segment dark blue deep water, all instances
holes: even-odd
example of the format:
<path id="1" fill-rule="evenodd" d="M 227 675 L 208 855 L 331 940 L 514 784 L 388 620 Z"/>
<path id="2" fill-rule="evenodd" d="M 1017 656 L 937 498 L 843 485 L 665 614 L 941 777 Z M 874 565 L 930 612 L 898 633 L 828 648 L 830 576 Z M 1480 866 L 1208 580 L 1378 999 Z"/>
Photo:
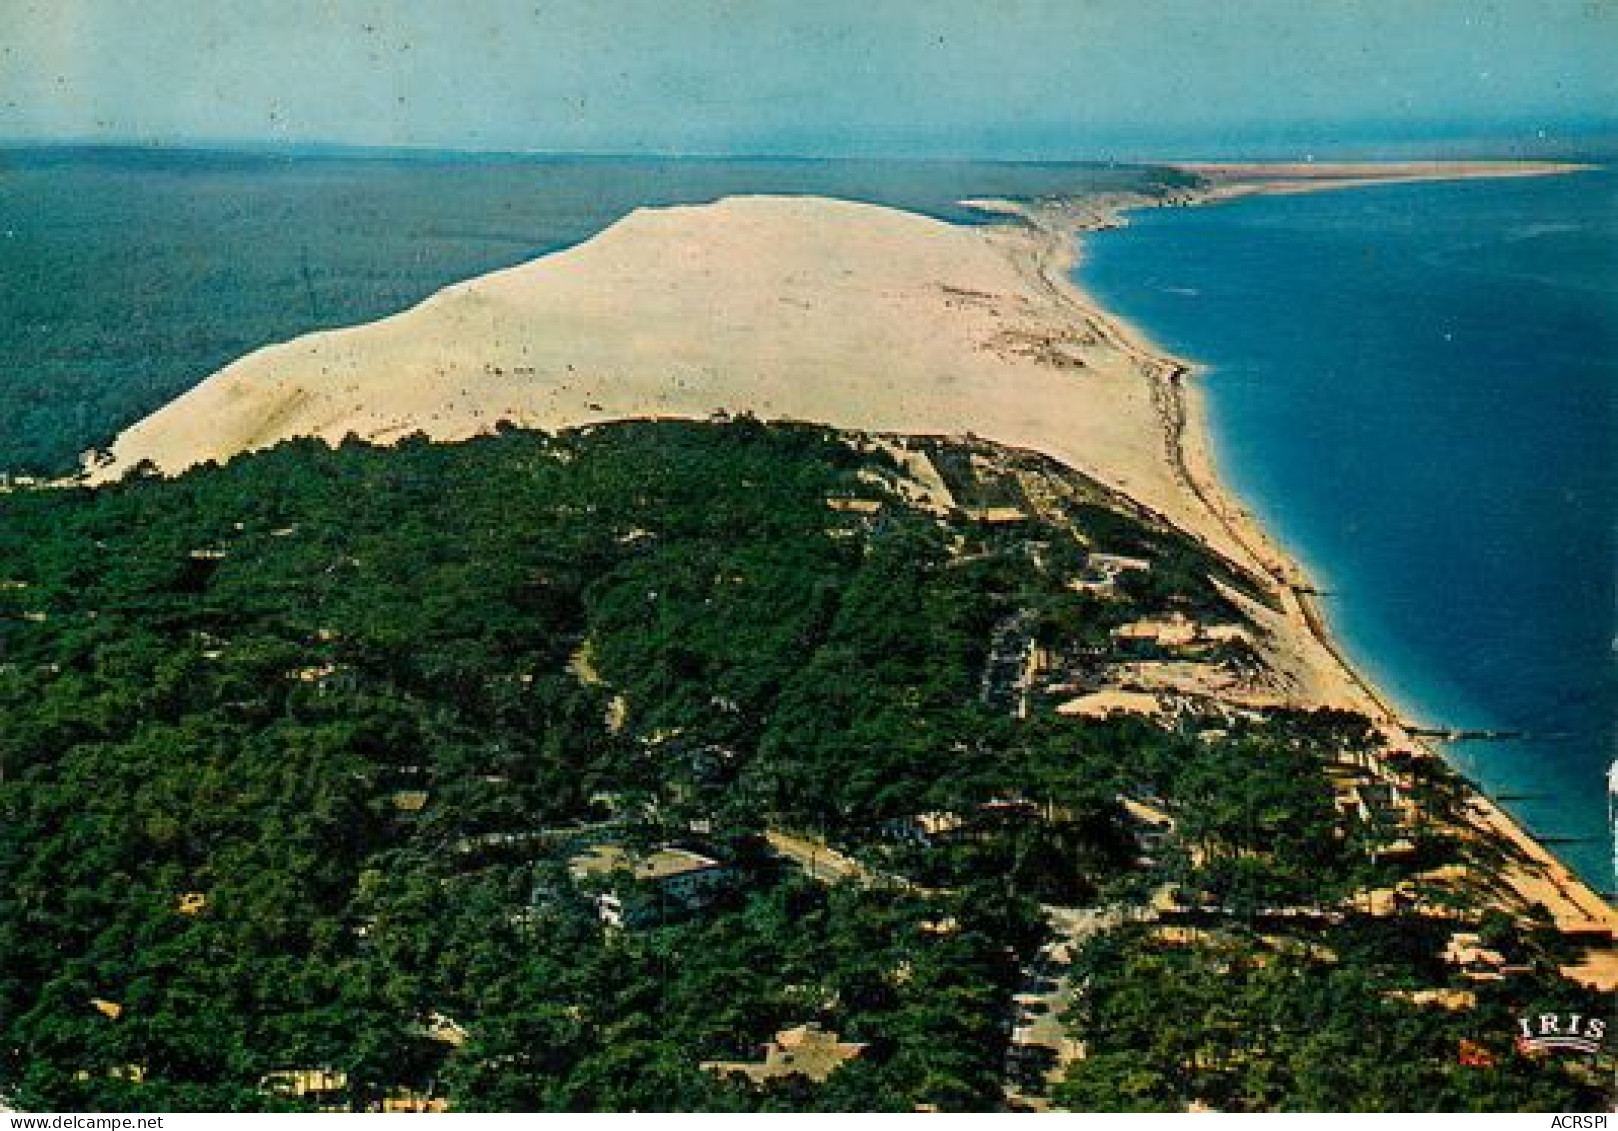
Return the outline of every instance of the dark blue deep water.
<path id="1" fill-rule="evenodd" d="M 1415 719 L 1448 726 L 1521 730 L 1521 741 L 1452 743 L 1451 758 L 1601 891 L 1615 886 L 1603 778 L 1614 751 L 1615 521 L 1618 505 L 1614 442 L 1618 283 L 1618 177 L 1604 171 L 1561 177 L 1379 187 L 1302 196 L 1249 198 L 1207 208 L 1138 211 L 1128 227 L 1087 238 L 1081 281 L 1095 296 L 1144 328 L 1162 347 L 1203 364 L 1217 459 L 1224 477 L 1328 590 L 1332 624 L 1357 662 Z"/>

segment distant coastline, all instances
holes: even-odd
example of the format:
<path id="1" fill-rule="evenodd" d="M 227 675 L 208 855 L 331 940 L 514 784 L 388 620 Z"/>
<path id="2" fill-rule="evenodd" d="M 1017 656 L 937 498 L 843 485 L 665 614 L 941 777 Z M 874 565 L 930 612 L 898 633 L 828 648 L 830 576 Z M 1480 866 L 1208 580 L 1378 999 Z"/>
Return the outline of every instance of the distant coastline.
<path id="1" fill-rule="evenodd" d="M 1174 167 L 1199 176 L 1208 183 L 1207 199 L 1246 195 L 1282 195 L 1380 185 L 1473 179 L 1492 179 L 1559 175 L 1592 170 L 1599 166 L 1582 162 L 1517 160 L 1465 161 L 1332 162 L 1172 162 Z"/>

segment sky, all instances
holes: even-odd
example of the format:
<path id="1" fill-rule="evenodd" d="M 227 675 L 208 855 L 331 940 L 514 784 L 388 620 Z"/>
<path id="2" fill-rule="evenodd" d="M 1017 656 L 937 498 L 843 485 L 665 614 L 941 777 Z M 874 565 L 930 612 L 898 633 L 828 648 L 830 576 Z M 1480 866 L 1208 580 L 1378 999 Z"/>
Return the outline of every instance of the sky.
<path id="1" fill-rule="evenodd" d="M 326 0 L 0 0 L 0 139 L 344 144 L 477 150 L 1064 158 L 1127 155 L 1127 150 L 1316 147 L 1367 138 L 1526 139 L 1618 130 L 1618 2 L 1609 0 Z"/>

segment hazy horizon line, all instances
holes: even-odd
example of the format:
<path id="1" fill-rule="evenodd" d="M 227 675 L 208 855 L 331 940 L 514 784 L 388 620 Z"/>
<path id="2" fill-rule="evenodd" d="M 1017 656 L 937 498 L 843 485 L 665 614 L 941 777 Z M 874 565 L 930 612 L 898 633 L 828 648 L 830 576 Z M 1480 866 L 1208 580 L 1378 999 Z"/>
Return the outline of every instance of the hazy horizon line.
<path id="1" fill-rule="evenodd" d="M 10 150 L 68 148 L 151 151 L 413 158 L 624 160 L 628 159 L 835 162 L 881 161 L 927 163 L 1142 165 L 1225 160 L 1277 161 L 1340 160 L 1409 160 L 1422 154 L 1432 159 L 1540 159 L 1581 156 L 1618 156 L 1618 120 L 1559 123 L 1553 136 L 1546 126 L 1533 126 L 1531 132 L 1448 133 L 1371 136 L 1374 124 L 1360 123 L 1361 132 L 1335 138 L 1266 136 L 1247 139 L 1229 136 L 1197 142 L 1184 138 L 1125 142 L 1103 137 L 1058 156 L 1048 147 L 996 154 L 919 151 L 915 145 L 895 147 L 891 152 L 866 151 L 857 145 L 834 151 L 818 145 L 720 149 L 638 148 L 528 148 L 508 146 L 462 146 L 425 142 L 361 142 L 321 139 L 206 137 L 140 137 L 0 135 L 0 147 Z M 1269 132 L 1255 127 L 1255 135 Z"/>

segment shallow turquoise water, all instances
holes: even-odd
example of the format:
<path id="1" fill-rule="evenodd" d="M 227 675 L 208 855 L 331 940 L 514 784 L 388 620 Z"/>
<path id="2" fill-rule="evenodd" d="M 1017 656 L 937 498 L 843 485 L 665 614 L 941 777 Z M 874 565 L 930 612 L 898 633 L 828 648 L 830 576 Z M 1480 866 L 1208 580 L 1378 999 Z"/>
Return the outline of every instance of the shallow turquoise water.
<path id="1" fill-rule="evenodd" d="M 1434 724 L 1525 731 L 1523 740 L 1451 744 L 1452 759 L 1602 891 L 1614 888 L 1603 781 L 1613 754 L 1618 697 L 1613 668 L 1615 519 L 1618 514 L 1614 346 L 1618 336 L 1618 178 L 1602 172 L 1563 177 L 1394 186 L 1301 196 L 1248 198 L 1212 207 L 1140 211 L 1128 227 L 1087 238 L 1081 283 L 1172 351 L 1204 364 L 1216 454 L 1222 473 L 1329 591 L 1329 619 L 1352 655 L 1411 715 Z"/>

